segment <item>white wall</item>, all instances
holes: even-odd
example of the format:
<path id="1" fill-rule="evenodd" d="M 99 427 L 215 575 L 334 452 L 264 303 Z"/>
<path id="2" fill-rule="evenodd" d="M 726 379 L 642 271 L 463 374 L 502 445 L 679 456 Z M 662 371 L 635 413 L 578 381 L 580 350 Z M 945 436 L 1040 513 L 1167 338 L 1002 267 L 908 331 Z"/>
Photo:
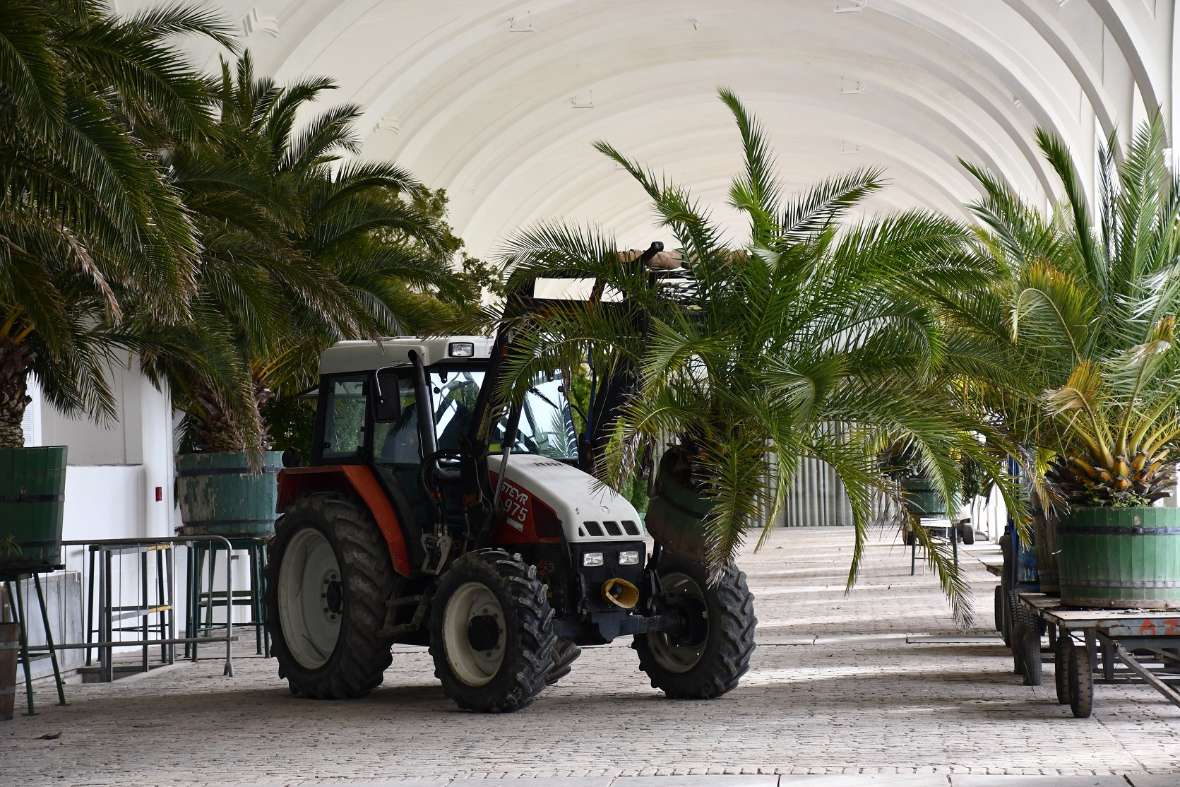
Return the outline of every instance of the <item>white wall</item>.
<path id="1" fill-rule="evenodd" d="M 40 409 L 41 436 L 40 445 L 68 445 L 68 462 L 72 465 L 99 465 L 140 464 L 143 460 L 141 413 L 141 375 L 136 361 L 128 355 L 122 362 L 110 366 L 108 380 L 115 402 L 116 418 L 97 422 L 84 416 L 67 416 L 46 402 Z"/>

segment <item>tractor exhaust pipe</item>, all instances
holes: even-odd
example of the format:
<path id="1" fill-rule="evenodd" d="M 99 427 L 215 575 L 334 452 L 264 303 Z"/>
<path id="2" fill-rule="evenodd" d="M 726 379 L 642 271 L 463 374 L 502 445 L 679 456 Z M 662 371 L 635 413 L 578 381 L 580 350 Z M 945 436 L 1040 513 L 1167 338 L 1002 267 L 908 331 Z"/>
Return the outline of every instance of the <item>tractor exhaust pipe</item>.
<path id="1" fill-rule="evenodd" d="M 621 578 L 614 578 L 606 580 L 602 587 L 602 593 L 605 600 L 618 607 L 627 610 L 633 609 L 638 604 L 640 596 L 639 590 L 633 583 Z"/>

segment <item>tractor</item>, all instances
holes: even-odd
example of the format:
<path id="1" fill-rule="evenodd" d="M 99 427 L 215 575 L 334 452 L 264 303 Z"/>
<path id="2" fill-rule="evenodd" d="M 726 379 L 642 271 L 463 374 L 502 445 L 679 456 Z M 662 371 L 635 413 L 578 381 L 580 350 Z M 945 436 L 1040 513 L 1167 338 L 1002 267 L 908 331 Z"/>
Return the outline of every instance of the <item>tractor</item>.
<path id="1" fill-rule="evenodd" d="M 600 483 L 591 472 L 597 436 L 576 433 L 564 377 L 558 369 L 538 376 L 526 393 L 507 402 L 498 394 L 514 332 L 505 326 L 494 336 L 407 337 L 337 343 L 322 353 L 312 453 L 306 462 L 288 456 L 279 475 L 278 518 L 268 554 L 265 613 L 280 674 L 296 697 L 337 699 L 362 697 L 381 683 L 395 643 L 428 646 L 445 694 L 464 710 L 505 713 L 527 707 L 542 690 L 568 673 L 582 646 L 604 644 L 628 634 L 652 686 L 671 698 L 714 699 L 734 688 L 750 663 L 755 623 L 752 598 L 743 573 L 732 565 L 710 573 L 700 557 L 651 539 L 643 518 L 624 496 Z M 627 379 L 599 380 L 594 432 L 601 434 L 627 390 Z M 515 309 L 536 306 L 531 292 L 514 298 Z"/>

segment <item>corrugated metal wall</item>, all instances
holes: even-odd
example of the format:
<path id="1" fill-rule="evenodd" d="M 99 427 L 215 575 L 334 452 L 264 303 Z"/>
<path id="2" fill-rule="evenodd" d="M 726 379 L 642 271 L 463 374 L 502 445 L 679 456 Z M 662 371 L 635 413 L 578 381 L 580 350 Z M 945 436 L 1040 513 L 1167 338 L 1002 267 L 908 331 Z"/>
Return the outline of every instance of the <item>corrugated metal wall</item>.
<path id="1" fill-rule="evenodd" d="M 800 461 L 782 513 L 776 525 L 791 527 L 852 526 L 851 508 L 842 485 L 831 466 L 816 459 L 805 458 Z M 960 510 L 960 517 L 970 517 L 977 531 L 988 533 L 993 539 L 1003 532 L 1006 520 L 1006 508 L 998 491 L 994 489 L 990 496 L 977 498 Z M 873 503 L 874 522 L 890 523 L 894 521 L 894 502 L 885 495 L 875 495 Z"/>
<path id="2" fill-rule="evenodd" d="M 780 524 L 789 527 L 848 526 L 853 525 L 851 508 L 842 484 L 831 466 L 817 459 L 803 457 L 800 461 L 784 506 Z M 875 521 L 883 519 L 891 512 L 892 504 L 885 495 L 874 495 L 873 512 Z"/>

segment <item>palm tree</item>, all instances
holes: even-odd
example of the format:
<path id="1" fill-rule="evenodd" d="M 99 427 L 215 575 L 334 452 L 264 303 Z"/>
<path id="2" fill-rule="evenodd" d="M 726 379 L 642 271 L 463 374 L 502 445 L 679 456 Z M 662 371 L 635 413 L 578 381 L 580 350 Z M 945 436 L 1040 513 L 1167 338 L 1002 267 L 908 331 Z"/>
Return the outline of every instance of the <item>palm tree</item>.
<path id="1" fill-rule="evenodd" d="M 1036 134 L 1040 148 L 1061 181 L 1066 201 L 1047 218 L 987 172 L 971 167 L 986 196 L 972 208 L 981 221 L 980 250 L 1005 271 L 986 301 L 956 303 L 947 313 L 959 326 L 975 325 L 996 341 L 986 353 L 996 364 L 976 375 L 976 382 L 1024 445 L 1040 448 L 1041 462 L 1030 469 L 1048 505 L 1061 502 L 1114 507 L 1146 504 L 1170 492 L 1180 430 L 1180 357 L 1175 346 L 1175 317 L 1180 305 L 1180 187 L 1166 165 L 1166 134 L 1158 117 L 1138 129 L 1120 166 L 1114 163 L 1118 142 L 1113 135 L 1099 152 L 1100 189 L 1095 223 L 1078 175 L 1062 141 L 1045 131 Z M 996 391 L 1008 390 L 1007 402 L 997 401 Z M 1046 469 L 1052 484 L 1045 488 Z M 1022 386 L 1011 377 L 1025 378 Z"/>
<path id="2" fill-rule="evenodd" d="M 227 28 L 206 10 L 174 5 L 117 19 L 104 3 L 57 0 L 1 0 L 0 9 L 0 147 L 0 448 L 23 445 L 20 422 L 29 399 L 25 389 L 28 373 L 36 375 L 49 400 L 65 412 L 82 412 L 96 417 L 113 416 L 112 396 L 105 377 L 112 351 L 127 344 L 120 325 L 128 292 L 140 293 L 141 308 L 162 324 L 186 318 L 188 297 L 193 292 L 200 247 L 195 229 L 177 191 L 168 183 L 156 151 L 159 138 L 190 139 L 209 124 L 206 81 L 167 40 L 174 35 L 201 34 L 229 46 Z"/>
<path id="3" fill-rule="evenodd" d="M 749 241 L 735 247 L 692 195 L 602 142 L 596 147 L 626 170 L 646 190 L 659 220 L 675 237 L 692 285 L 675 297 L 648 271 L 621 263 L 615 242 L 597 230 L 556 223 L 524 230 L 508 242 L 504 262 L 514 270 L 508 290 L 538 276 L 593 278 L 620 295 L 622 302 L 556 303 L 539 315 L 509 318 L 527 339 L 510 364 L 517 394 L 542 368 L 574 368 L 590 355 L 596 368 L 634 369 L 639 385 L 611 429 L 599 475 L 615 487 L 628 479 L 640 450 L 672 436 L 708 512 L 703 521 L 708 562 L 717 570 L 732 558 L 749 528 L 768 527 L 782 504 L 801 457 L 815 457 L 831 465 L 843 483 L 852 509 L 855 548 L 847 582 L 855 582 L 872 516 L 872 497 L 891 488 L 877 457 L 882 447 L 900 441 L 908 445 L 950 502 L 960 485 L 957 456 L 987 457 L 978 435 L 1001 447 L 1004 439 L 957 395 L 952 374 L 939 369 L 944 341 L 931 293 L 984 285 L 992 272 L 962 250 L 966 229 L 948 218 L 916 210 L 854 222 L 848 215 L 884 184 L 879 170 L 864 170 L 828 180 L 790 201 L 784 198 L 774 176 L 774 161 L 759 124 L 731 92 L 720 96 L 734 115 L 743 144 L 746 169 L 732 181 L 728 201 L 749 219 Z M 930 551 L 960 621 L 969 619 L 969 603 L 956 569 L 938 549 Z"/>
<path id="4" fill-rule="evenodd" d="M 170 383 L 176 406 L 186 412 L 192 444 L 204 450 L 235 451 L 262 446 L 268 441 L 259 410 L 279 388 L 297 391 L 311 383 L 320 351 L 335 340 L 396 333 L 400 325 L 399 300 L 407 288 L 445 284 L 446 261 L 441 253 L 439 228 L 410 199 L 424 190 L 408 172 L 390 163 L 341 161 L 360 148 L 352 126 L 362 111 L 351 103 L 325 110 L 296 131 L 296 114 L 336 86 L 327 78 L 309 78 L 284 87 L 255 74 L 248 52 L 232 66 L 225 61 L 215 96 L 221 118 L 213 135 L 178 146 L 169 157 L 175 184 L 194 214 L 204 245 L 191 322 L 162 333 L 154 324 L 140 330 L 154 345 L 145 351 L 147 372 Z"/>

